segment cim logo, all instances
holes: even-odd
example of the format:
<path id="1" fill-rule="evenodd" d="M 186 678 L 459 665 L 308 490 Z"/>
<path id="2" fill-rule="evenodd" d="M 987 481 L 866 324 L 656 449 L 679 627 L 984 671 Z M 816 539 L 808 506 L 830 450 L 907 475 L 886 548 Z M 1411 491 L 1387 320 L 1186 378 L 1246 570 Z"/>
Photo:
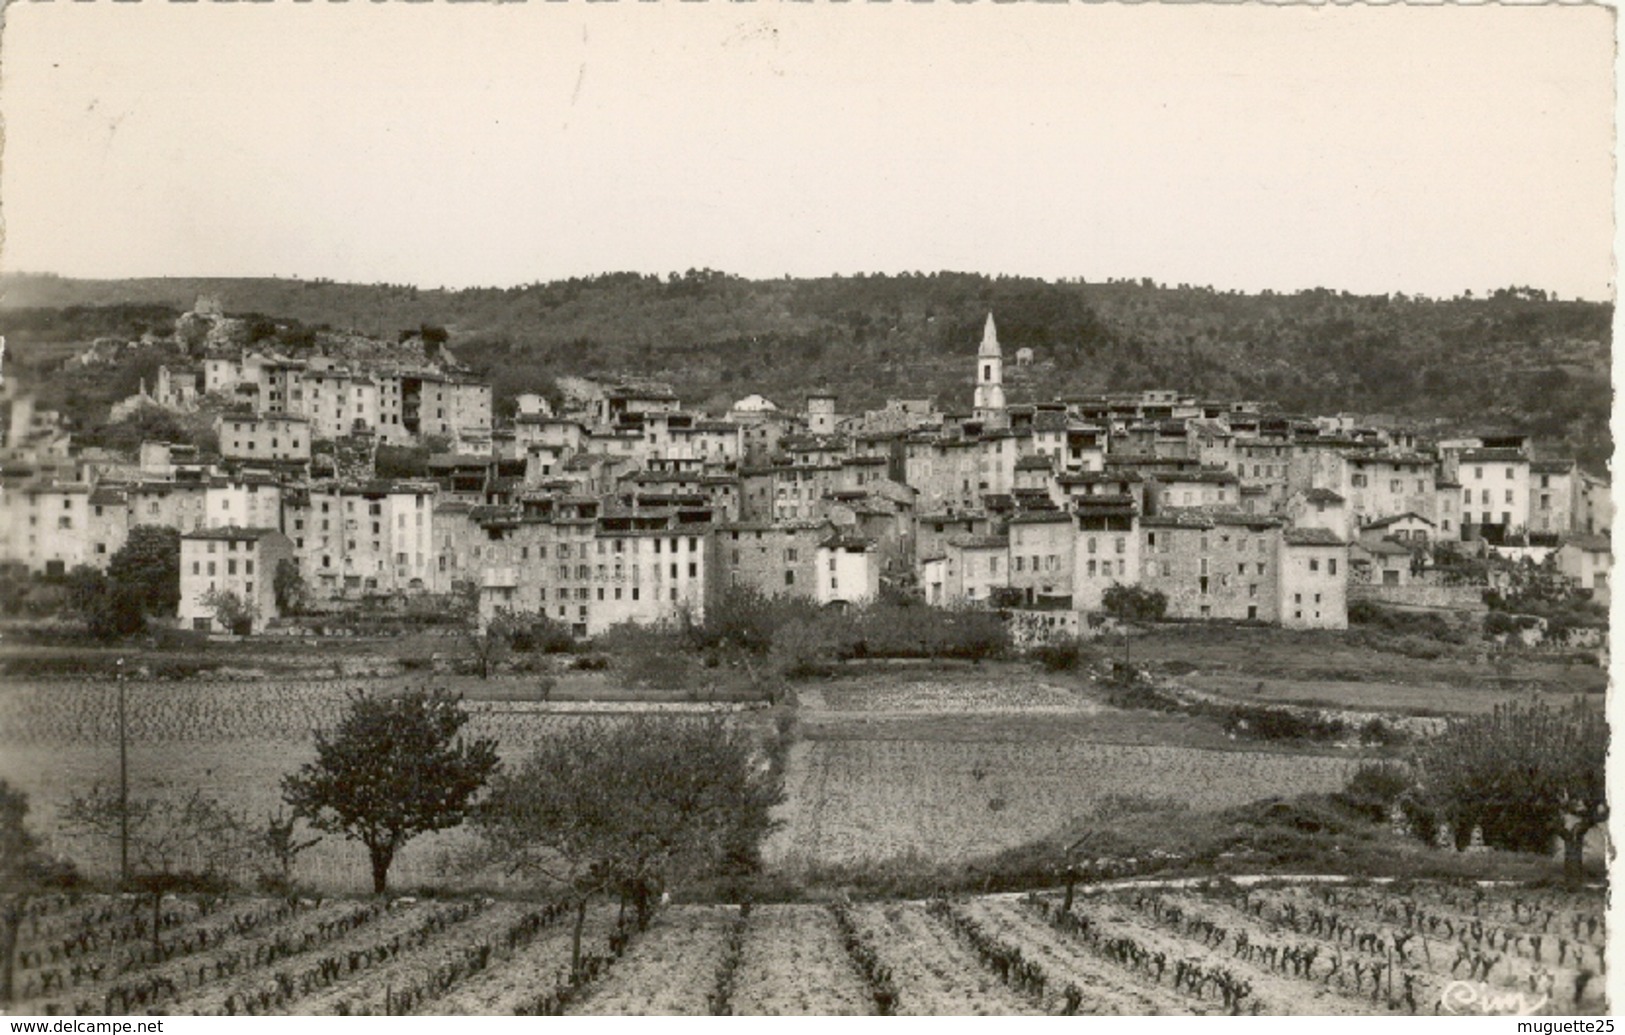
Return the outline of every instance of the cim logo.
<path id="1" fill-rule="evenodd" d="M 1487 982 L 1473 982 L 1457 980 L 1446 986 L 1440 994 L 1440 1005 L 1445 1012 L 1455 1015 L 1470 1014 L 1504 1016 L 1524 1016 L 1534 1014 L 1545 1006 L 1549 999 L 1549 993 L 1542 993 L 1537 996 L 1531 993 L 1491 989 Z"/>

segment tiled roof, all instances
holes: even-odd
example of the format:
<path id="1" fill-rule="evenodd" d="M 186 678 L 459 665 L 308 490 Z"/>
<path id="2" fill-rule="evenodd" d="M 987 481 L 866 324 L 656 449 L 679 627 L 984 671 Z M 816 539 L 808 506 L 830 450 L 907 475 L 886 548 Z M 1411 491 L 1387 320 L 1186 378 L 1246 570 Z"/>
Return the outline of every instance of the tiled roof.
<path id="1" fill-rule="evenodd" d="M 1008 541 L 1007 537 L 994 536 L 962 535 L 948 537 L 946 541 L 949 545 L 964 549 L 1003 549 L 1008 547 Z"/>
<path id="2" fill-rule="evenodd" d="M 258 540 L 268 536 L 281 534 L 276 529 L 264 527 L 256 528 L 227 526 L 224 527 L 196 530 L 182 534 L 181 538 L 197 540 Z"/>
<path id="3" fill-rule="evenodd" d="M 1385 528 L 1405 520 L 1413 520 L 1420 521 L 1432 526 L 1435 522 L 1422 515 L 1412 512 L 1407 512 L 1382 518 L 1367 523 L 1364 528 Z"/>
<path id="4" fill-rule="evenodd" d="M 1029 510 L 1013 516 L 1009 520 L 1009 524 L 1039 524 L 1072 523 L 1073 519 L 1072 514 L 1056 509 L 1051 510 Z"/>
<path id="5" fill-rule="evenodd" d="M 1359 543 L 1359 548 L 1374 555 L 1395 556 L 1407 556 L 1412 552 L 1409 548 L 1391 540 L 1379 540 L 1368 543 Z"/>
<path id="6" fill-rule="evenodd" d="M 1346 546 L 1346 541 L 1330 530 L 1313 528 L 1295 528 L 1284 531 L 1284 539 L 1287 544 L 1297 546 Z"/>
<path id="7" fill-rule="evenodd" d="M 1611 543 L 1608 537 L 1600 535 L 1584 534 L 1569 536 L 1563 542 L 1563 546 L 1573 546 L 1588 552 L 1611 552 Z"/>
<path id="8" fill-rule="evenodd" d="M 1466 462 L 1514 462 L 1527 461 L 1528 457 L 1522 450 L 1511 448 L 1482 448 L 1465 450 L 1461 455 L 1461 461 Z"/>
<path id="9" fill-rule="evenodd" d="M 1306 502 L 1315 503 L 1341 504 L 1346 502 L 1345 498 L 1339 494 L 1331 490 L 1323 488 L 1312 488 L 1305 493 Z"/>

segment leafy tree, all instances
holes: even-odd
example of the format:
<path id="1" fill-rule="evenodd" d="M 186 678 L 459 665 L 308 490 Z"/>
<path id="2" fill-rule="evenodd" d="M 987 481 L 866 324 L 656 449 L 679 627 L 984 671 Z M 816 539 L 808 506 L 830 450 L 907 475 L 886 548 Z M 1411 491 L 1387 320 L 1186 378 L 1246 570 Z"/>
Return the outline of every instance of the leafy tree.
<path id="1" fill-rule="evenodd" d="M 377 447 L 374 462 L 375 476 L 381 479 L 410 479 L 426 477 L 429 473 L 428 462 L 431 450 L 423 446 L 401 446 L 381 444 Z"/>
<path id="2" fill-rule="evenodd" d="M 257 610 L 251 602 L 245 600 L 235 592 L 229 590 L 209 589 L 198 600 L 205 607 L 213 610 L 217 622 L 235 635 L 248 635 L 252 630 L 253 624 L 258 616 Z"/>
<path id="3" fill-rule="evenodd" d="M 1442 736 L 1432 739 L 1419 760 L 1421 786 L 1455 825 L 1459 841 L 1475 824 L 1483 827 L 1486 843 L 1538 851 L 1548 851 L 1555 836 L 1564 844 L 1564 876 L 1570 883 L 1582 880 L 1583 846 L 1585 835 L 1608 818 L 1605 769 L 1609 739 L 1608 724 L 1602 712 L 1578 700 L 1566 710 L 1538 701 L 1498 706 L 1490 713 L 1455 722 Z"/>
<path id="4" fill-rule="evenodd" d="M 500 776 L 476 819 L 484 842 L 515 872 L 525 872 L 571 894 L 576 908 L 571 967 L 580 967 L 581 936 L 589 901 L 599 894 L 619 894 L 623 915 L 630 905 L 641 928 L 649 922 L 654 901 L 670 880 L 711 874 L 748 872 L 759 865 L 758 842 L 773 826 L 768 811 L 782 798 L 780 768 L 764 757 L 746 732 L 722 719 L 665 720 L 641 715 L 630 719 L 576 724 L 550 738 L 518 771 Z"/>
<path id="5" fill-rule="evenodd" d="M 80 566 L 70 572 L 67 581 L 67 603 L 69 610 L 84 622 L 87 632 L 95 639 L 107 642 L 125 638 L 141 632 L 145 627 L 142 598 L 138 589 L 109 579 L 102 573 L 87 566 Z"/>
<path id="6" fill-rule="evenodd" d="M 386 891 L 388 870 L 399 848 L 420 833 L 450 828 L 462 823 L 472 800 L 497 770 L 496 741 L 486 738 L 465 742 L 459 734 L 470 718 L 458 698 L 442 690 L 415 690 L 397 698 L 377 698 L 358 692 L 352 696 L 348 713 L 333 732 L 315 731 L 316 760 L 283 779 L 283 800 L 316 829 L 362 842 L 370 854 L 374 892 Z"/>
<path id="7" fill-rule="evenodd" d="M 277 563 L 273 577 L 273 594 L 279 612 L 283 614 L 298 614 L 304 610 L 308 599 L 308 588 L 301 570 L 296 561 L 288 558 L 282 558 Z"/>
<path id="8" fill-rule="evenodd" d="M 1127 586 L 1115 583 L 1104 591 L 1102 598 L 1102 609 L 1125 625 L 1122 631 L 1124 650 L 1124 670 L 1127 675 L 1131 659 L 1130 636 L 1125 624 L 1136 621 L 1158 621 L 1166 614 L 1167 598 L 1161 591 L 1150 590 L 1137 586 Z"/>
<path id="9" fill-rule="evenodd" d="M 1102 610 L 1121 621 L 1157 621 L 1164 617 L 1167 609 L 1167 597 L 1161 591 L 1149 590 L 1142 587 L 1114 584 L 1102 594 Z"/>
<path id="10" fill-rule="evenodd" d="M 113 582 L 132 588 L 147 614 L 170 617 L 175 616 L 180 596 L 180 533 L 174 528 L 152 525 L 139 525 L 131 529 L 125 543 L 109 562 L 108 576 Z"/>

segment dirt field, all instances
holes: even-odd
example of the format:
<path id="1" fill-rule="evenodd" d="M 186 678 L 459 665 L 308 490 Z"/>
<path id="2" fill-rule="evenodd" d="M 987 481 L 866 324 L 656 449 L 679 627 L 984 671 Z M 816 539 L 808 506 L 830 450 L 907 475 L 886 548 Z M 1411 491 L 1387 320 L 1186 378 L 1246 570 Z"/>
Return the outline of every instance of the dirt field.
<path id="1" fill-rule="evenodd" d="M 314 757 L 312 729 L 337 724 L 351 689 L 387 694 L 401 688 L 398 680 L 306 680 L 227 681 L 191 680 L 164 682 L 131 680 L 126 684 L 131 796 L 181 796 L 198 787 L 257 822 L 279 809 L 281 778 Z M 118 777 L 116 686 L 108 681 L 10 681 L 0 684 L 0 777 L 30 796 L 30 825 L 53 847 L 93 873 L 110 871 L 113 847 L 72 837 L 58 824 L 58 814 L 72 794 L 115 785 Z M 504 760 L 516 761 L 560 723 L 636 710 L 684 712 L 737 706 L 678 703 L 536 703 L 510 700 L 470 701 L 468 735 L 496 737 Z M 399 854 L 389 877 L 396 888 L 461 883 L 460 857 L 470 843 L 467 833 L 455 830 L 415 838 Z M 328 837 L 298 858 L 294 876 L 302 884 L 331 892 L 360 891 L 370 886 L 364 848 L 338 837 Z M 482 883 L 504 885 L 501 873 L 481 874 Z M 752 722 L 749 708 L 735 712 Z"/>
<path id="2" fill-rule="evenodd" d="M 789 874 L 826 867 L 901 861 L 925 866 L 972 861 L 1053 833 L 1108 798 L 1175 801 L 1200 808 L 1220 808 L 1272 796 L 1339 789 L 1358 760 L 1350 751 L 1271 750 L 1227 739 L 1215 723 L 1189 717 L 1112 709 L 1075 680 L 1045 676 L 1024 665 L 992 664 L 874 675 L 804 684 L 799 693 L 801 740 L 791 750 L 781 828 L 770 836 L 764 854 L 769 865 Z"/>

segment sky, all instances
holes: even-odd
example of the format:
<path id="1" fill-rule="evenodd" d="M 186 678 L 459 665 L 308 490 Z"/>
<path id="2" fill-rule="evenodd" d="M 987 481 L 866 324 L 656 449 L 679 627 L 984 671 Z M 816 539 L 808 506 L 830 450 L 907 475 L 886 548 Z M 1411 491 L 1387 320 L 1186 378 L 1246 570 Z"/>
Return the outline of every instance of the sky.
<path id="1" fill-rule="evenodd" d="M 85 276 L 287 276 L 454 287 L 515 284 L 615 270 L 661 273 L 707 267 L 754 277 L 947 269 L 1095 280 L 1130 276 L 1248 290 L 1313 288 L 1448 295 L 1515 284 L 1597 299 L 1613 297 L 1614 13 L 1597 7 L 1332 8 L 1195 5 L 621 4 L 12 4 L 0 45 L 0 110 L 7 130 L 0 174 L 1 268 Z"/>

